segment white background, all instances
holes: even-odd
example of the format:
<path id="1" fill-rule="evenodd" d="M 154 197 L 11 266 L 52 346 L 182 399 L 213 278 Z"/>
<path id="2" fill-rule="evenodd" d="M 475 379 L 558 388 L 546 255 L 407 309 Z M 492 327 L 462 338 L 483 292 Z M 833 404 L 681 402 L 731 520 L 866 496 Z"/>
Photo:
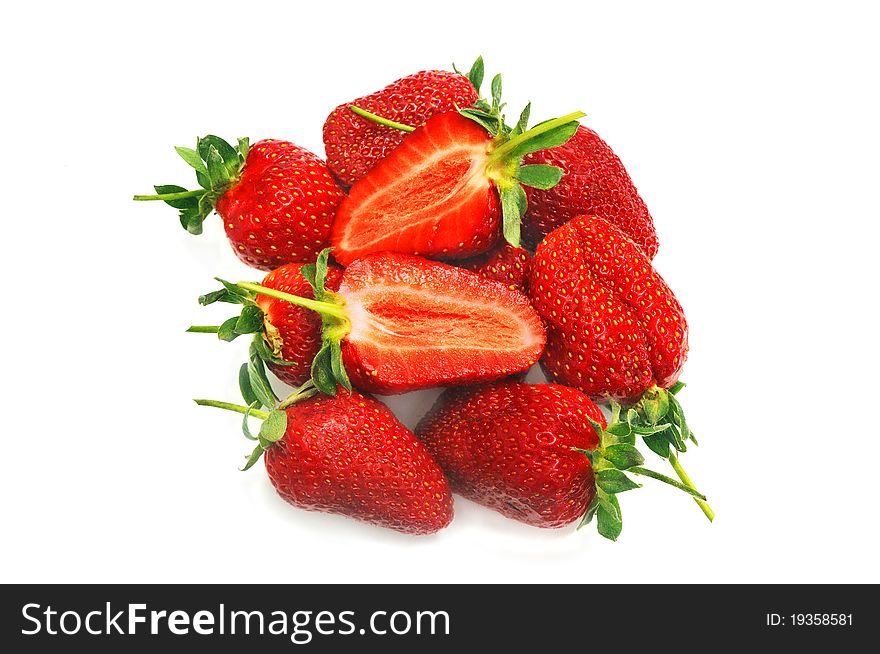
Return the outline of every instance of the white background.
<path id="1" fill-rule="evenodd" d="M 877 96 L 878 22 L 873 3 L 741 2 L 722 10 L 717 3 L 537 3 L 233 2 L 13 3 L 2 9 L 2 275 L 5 307 L 2 328 L 3 465 L 0 474 L 1 581 L 223 582 L 441 581 L 560 582 L 878 582 L 878 362 L 876 317 L 880 108 Z M 342 518 L 297 511 L 276 497 L 262 469 L 237 472 L 247 448 L 235 416 L 194 406 L 192 396 L 236 399 L 235 373 L 247 347 L 183 333 L 187 325 L 221 320 L 224 307 L 199 308 L 195 297 L 214 286 L 212 277 L 259 279 L 232 256 L 215 216 L 199 239 L 185 234 L 170 207 L 129 201 L 155 183 L 193 184 L 191 172 L 172 150 L 202 134 L 286 138 L 322 153 L 321 124 L 332 107 L 420 69 L 468 64 L 481 52 L 491 73 L 504 71 L 505 97 L 515 111 L 530 99 L 536 120 L 579 109 L 621 156 L 654 215 L 662 246 L 655 264 L 678 294 L 691 323 L 691 352 L 681 398 L 702 445 L 682 460 L 719 514 L 713 525 L 680 493 L 652 483 L 621 497 L 625 530 L 616 545 L 590 531 L 544 531 L 515 523 L 458 498 L 454 525 L 434 537 L 407 537 Z M 412 426 L 436 394 L 428 392 L 391 401 L 403 420 Z"/>

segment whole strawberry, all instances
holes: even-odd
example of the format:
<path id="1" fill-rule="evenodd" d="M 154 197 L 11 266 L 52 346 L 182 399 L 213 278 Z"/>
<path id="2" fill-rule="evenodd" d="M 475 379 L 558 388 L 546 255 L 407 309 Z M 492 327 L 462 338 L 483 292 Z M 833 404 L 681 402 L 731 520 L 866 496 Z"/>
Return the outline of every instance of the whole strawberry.
<path id="1" fill-rule="evenodd" d="M 224 283 L 225 288 L 203 297 L 202 303 L 213 301 L 238 301 L 235 296 L 249 298 L 258 293 L 317 312 L 323 320 L 323 343 L 311 366 L 313 382 L 326 394 L 336 393 L 337 383 L 349 389 L 352 383 L 369 393 L 394 394 L 422 388 L 495 380 L 525 371 L 539 360 L 545 341 L 543 325 L 525 295 L 466 270 L 416 256 L 385 252 L 354 261 L 342 274 L 337 291 L 326 289 L 328 251 L 322 252 L 316 263 L 301 269 L 315 291 L 313 299 L 246 282 Z M 262 314 L 246 307 L 241 316 L 229 328 L 245 333 L 261 330 Z M 210 328 L 192 328 L 196 331 L 206 331 Z M 257 346 L 266 339 L 255 339 Z"/>
<path id="2" fill-rule="evenodd" d="M 274 409 L 267 412 L 244 406 L 206 400 L 195 400 L 198 404 L 228 409 L 264 419 L 259 434 L 254 437 L 245 425 L 245 435 L 259 441 L 244 469 L 250 468 L 262 455 L 269 478 L 280 496 L 294 506 L 308 510 L 341 514 L 369 523 L 414 535 L 431 534 L 447 526 L 453 518 L 453 502 L 446 479 L 421 442 L 381 402 L 357 392 L 339 392 L 333 397 L 320 394 L 310 384 L 300 389 Z"/>
<path id="3" fill-rule="evenodd" d="M 523 218 L 523 239 L 534 247 L 549 233 L 575 217 L 584 214 L 597 215 L 612 223 L 629 236 L 651 260 L 658 250 L 658 242 L 651 215 L 619 158 L 606 143 L 593 130 L 581 125 L 570 140 L 563 145 L 529 154 L 524 163 L 552 165 L 562 168 L 564 173 L 559 183 L 550 189 L 527 188 L 528 208 Z"/>
<path id="4" fill-rule="evenodd" d="M 502 282 L 512 289 L 524 292 L 527 290 L 529 272 L 531 261 L 531 254 L 523 248 L 513 246 L 503 241 L 487 252 L 474 258 L 456 263 L 460 267 L 473 271 L 486 278 Z"/>
<path id="5" fill-rule="evenodd" d="M 181 157 L 195 169 L 201 189 L 190 191 L 174 185 L 156 186 L 157 195 L 134 196 L 134 200 L 161 200 L 179 210 L 181 224 L 191 234 L 201 234 L 203 222 L 213 209 L 221 217 L 229 240 L 237 256 L 248 265 L 261 270 L 270 270 L 286 263 L 314 261 L 316 254 L 327 246 L 336 209 L 344 194 L 321 159 L 310 152 L 289 142 L 277 140 L 262 140 L 250 146 L 247 139 L 239 139 L 237 146 L 233 146 L 215 135 L 198 139 L 196 149 L 176 148 Z"/>
<path id="6" fill-rule="evenodd" d="M 579 216 L 549 234 L 537 249 L 532 265 L 529 290 L 533 305 L 548 328 L 548 345 L 541 362 L 551 379 L 574 386 L 594 398 L 609 396 L 625 402 L 635 402 L 651 387 L 669 388 L 677 381 L 685 361 L 688 348 L 688 330 L 684 312 L 671 290 L 652 266 L 644 252 L 620 229 L 604 219 L 593 216 Z"/>
<path id="7" fill-rule="evenodd" d="M 400 144 L 405 134 L 397 129 L 367 119 L 351 110 L 352 106 L 381 116 L 390 121 L 412 126 L 420 126 L 434 115 L 469 106 L 478 98 L 477 90 L 468 78 L 456 72 L 430 70 L 418 72 L 398 80 L 379 91 L 340 105 L 331 112 L 322 128 L 329 169 L 348 187 L 363 177 L 381 160 Z M 481 72 L 483 60 L 478 60 Z"/>
<path id="8" fill-rule="evenodd" d="M 241 314 L 226 321 L 221 326 L 193 326 L 188 331 L 217 333 L 221 340 L 230 341 L 243 334 L 255 333 L 255 340 L 251 348 L 251 358 L 255 357 L 273 372 L 278 379 L 291 386 L 299 386 L 310 378 L 312 362 L 322 346 L 322 323 L 320 315 L 310 310 L 279 299 L 242 290 L 230 285 L 221 290 L 201 296 L 199 300 L 204 306 L 218 301 L 242 305 Z M 266 275 L 261 283 L 264 287 L 314 300 L 313 288 L 302 273 L 303 264 L 285 264 Z M 325 284 L 331 291 L 338 289 L 343 270 L 335 266 L 328 266 Z M 251 365 L 260 365 L 257 360 Z M 261 374 L 258 370 L 250 374 Z M 271 388 L 259 382 L 260 386 Z"/>
<path id="9" fill-rule="evenodd" d="M 644 459 L 635 446 L 635 437 L 629 425 L 620 421 L 620 406 L 615 406 L 612 424 L 608 425 L 601 411 L 586 395 L 570 387 L 553 384 L 531 385 L 508 381 L 476 387 L 446 390 L 415 431 L 445 473 L 454 492 L 512 518 L 537 527 L 559 528 L 580 519 L 583 526 L 597 514 L 599 533 L 615 541 L 623 524 L 616 494 L 639 487 L 628 474 L 652 477 L 681 489 L 702 501 L 705 496 L 665 476 L 642 467 Z"/>
<path id="10" fill-rule="evenodd" d="M 512 518 L 539 527 L 562 527 L 583 516 L 595 497 L 595 482 L 590 460 L 575 449 L 594 450 L 600 440 L 589 419 L 605 427 L 605 419 L 600 409 L 583 394 L 569 387 L 557 385 L 528 385 L 517 382 L 503 382 L 479 387 L 448 389 L 414 431 L 446 474 L 453 491 Z"/>

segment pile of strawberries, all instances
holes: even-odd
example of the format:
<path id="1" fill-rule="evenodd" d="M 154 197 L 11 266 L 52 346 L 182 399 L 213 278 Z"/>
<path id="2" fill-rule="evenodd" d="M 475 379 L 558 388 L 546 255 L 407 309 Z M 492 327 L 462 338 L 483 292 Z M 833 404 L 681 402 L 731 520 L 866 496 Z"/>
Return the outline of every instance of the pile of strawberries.
<path id="1" fill-rule="evenodd" d="M 636 475 L 666 482 L 691 495 L 711 521 L 713 513 L 680 466 L 677 456 L 694 440 L 676 395 L 687 352 L 687 325 L 682 307 L 650 262 L 659 248 L 651 216 L 618 157 L 595 132 L 579 124 L 580 111 L 529 126 L 530 105 L 511 127 L 505 119 L 500 76 L 492 78 L 490 98 L 479 95 L 485 71 L 480 57 L 468 72 L 422 71 L 332 110 L 322 129 L 328 161 L 288 141 L 228 142 L 213 135 L 198 139 L 195 149 L 177 147 L 177 152 L 195 170 L 199 189 L 165 185 L 135 200 L 161 200 L 178 210 L 182 227 L 196 235 L 212 211 L 221 217 L 232 249 L 245 264 L 269 272 L 260 283 L 219 281 L 222 287 L 201 297 L 200 304 L 229 303 L 241 309 L 219 326 L 192 326 L 189 331 L 215 333 L 225 341 L 252 334 L 248 360 L 239 371 L 243 404 L 197 399 L 197 403 L 243 413 L 243 434 L 255 444 L 245 470 L 261 458 L 278 493 L 294 506 L 346 515 L 411 534 L 433 534 L 453 518 L 452 491 L 522 522 L 545 528 L 589 523 L 595 515 L 599 533 L 613 540 L 622 532 L 618 494 L 637 487 Z M 438 386 L 449 387 L 412 433 L 369 393 L 385 395 Z M 678 480 L 644 467 L 637 441 L 671 463 Z M 524 384 L 525 372 L 539 361 L 552 384 Z M 297 390 L 279 399 L 269 381 L 268 372 Z M 595 402 L 608 404 L 608 419 Z"/>

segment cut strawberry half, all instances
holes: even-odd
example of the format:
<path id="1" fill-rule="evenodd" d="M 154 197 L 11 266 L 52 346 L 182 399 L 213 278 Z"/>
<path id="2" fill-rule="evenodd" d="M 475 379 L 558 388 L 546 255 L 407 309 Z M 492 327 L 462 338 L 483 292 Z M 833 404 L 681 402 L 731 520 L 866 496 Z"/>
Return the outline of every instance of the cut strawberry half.
<path id="1" fill-rule="evenodd" d="M 364 391 L 382 394 L 401 393 L 420 388 L 495 380 L 527 370 L 540 358 L 546 340 L 543 325 L 525 295 L 496 281 L 488 280 L 472 272 L 417 256 L 385 252 L 359 259 L 346 268 L 337 293 L 323 288 L 329 250 L 323 251 L 314 267 L 304 267 L 303 274 L 314 286 L 316 301 L 241 281 L 237 286 L 315 310 L 322 314 L 324 346 L 312 365 L 312 379 L 323 392 L 335 395 L 337 383 L 349 389 L 352 381 Z"/>
<path id="2" fill-rule="evenodd" d="M 464 252 L 481 252 L 492 246 L 499 236 L 500 218 L 497 196 L 485 173 L 491 137 L 484 128 L 455 112 L 447 112 L 429 120 L 425 126 L 406 137 L 401 145 L 352 188 L 335 221 L 332 236 L 335 258 L 345 264 L 372 252 L 391 251 L 443 256 L 453 258 Z"/>
<path id="3" fill-rule="evenodd" d="M 344 265 L 371 253 L 389 251 L 448 259 L 466 258 L 484 252 L 493 246 L 501 234 L 514 246 L 519 246 L 520 219 L 526 208 L 526 198 L 521 184 L 550 189 L 561 178 L 561 169 L 545 165 L 520 166 L 521 158 L 527 154 L 566 142 L 578 127 L 576 120 L 585 114 L 578 112 L 525 129 L 528 112 L 513 131 L 504 127 L 499 104 L 494 103 L 496 115 L 472 109 L 436 115 L 404 138 L 403 142 L 350 189 L 350 193 L 339 205 L 331 234 L 335 258 Z M 358 109 L 358 113 L 382 122 L 382 118 Z"/>

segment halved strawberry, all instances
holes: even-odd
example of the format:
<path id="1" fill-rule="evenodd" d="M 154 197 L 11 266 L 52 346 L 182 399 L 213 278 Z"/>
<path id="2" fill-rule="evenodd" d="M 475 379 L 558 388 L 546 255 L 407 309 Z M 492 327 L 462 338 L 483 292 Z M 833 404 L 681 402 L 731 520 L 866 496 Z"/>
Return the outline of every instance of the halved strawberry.
<path id="1" fill-rule="evenodd" d="M 384 394 L 400 393 L 419 388 L 495 380 L 529 369 L 539 358 L 546 342 L 543 325 L 524 294 L 464 269 L 410 255 L 386 252 L 359 259 L 345 269 L 337 292 L 328 291 L 324 286 L 329 250 L 323 251 L 315 265 L 303 266 L 302 273 L 313 284 L 316 301 L 246 282 L 237 283 L 237 288 L 284 300 L 320 312 L 323 320 L 323 345 L 312 365 L 312 379 L 323 392 L 334 395 L 338 383 L 349 389 L 352 383 L 369 392 Z"/>
<path id="2" fill-rule="evenodd" d="M 498 239 L 503 216 L 503 235 L 512 246 L 519 246 L 521 217 L 526 208 L 526 197 L 522 185 L 548 189 L 560 181 L 561 169 L 546 165 L 519 166 L 526 154 L 564 143 L 572 136 L 583 113 L 577 112 L 525 129 L 527 110 L 514 130 L 504 129 L 500 100 L 500 82 L 493 81 L 493 103 L 489 111 L 470 109 L 436 115 L 403 139 L 402 143 L 350 189 L 349 195 L 340 203 L 331 234 L 335 258 L 344 265 L 373 252 L 390 251 L 449 259 L 466 258 L 488 250 Z"/>

